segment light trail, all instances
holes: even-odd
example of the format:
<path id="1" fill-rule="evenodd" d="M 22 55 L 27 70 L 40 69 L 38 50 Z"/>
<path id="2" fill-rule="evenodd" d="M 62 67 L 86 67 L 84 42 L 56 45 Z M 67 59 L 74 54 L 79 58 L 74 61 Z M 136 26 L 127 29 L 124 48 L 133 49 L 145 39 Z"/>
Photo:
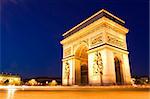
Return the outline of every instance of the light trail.
<path id="1" fill-rule="evenodd" d="M 14 96 L 16 89 L 14 86 L 7 86 L 7 91 L 8 89 L 7 95 L 7 99 L 14 99 Z"/>

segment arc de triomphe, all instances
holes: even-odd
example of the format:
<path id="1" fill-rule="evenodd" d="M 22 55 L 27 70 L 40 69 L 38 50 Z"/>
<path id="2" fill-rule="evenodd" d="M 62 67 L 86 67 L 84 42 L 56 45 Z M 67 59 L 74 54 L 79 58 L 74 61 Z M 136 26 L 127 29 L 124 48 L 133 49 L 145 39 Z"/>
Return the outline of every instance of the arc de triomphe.
<path id="1" fill-rule="evenodd" d="M 98 12 L 79 24 L 63 34 L 64 39 L 60 42 L 63 46 L 63 50 L 62 69 L 62 84 L 65 85 L 111 85 L 118 84 L 116 85 L 125 84 L 131 84 L 131 79 L 129 62 L 127 46 L 126 39 L 126 34 L 128 33 L 128 29 L 124 27 L 125 22 L 119 18 L 113 15 L 107 11 L 103 9 Z"/>

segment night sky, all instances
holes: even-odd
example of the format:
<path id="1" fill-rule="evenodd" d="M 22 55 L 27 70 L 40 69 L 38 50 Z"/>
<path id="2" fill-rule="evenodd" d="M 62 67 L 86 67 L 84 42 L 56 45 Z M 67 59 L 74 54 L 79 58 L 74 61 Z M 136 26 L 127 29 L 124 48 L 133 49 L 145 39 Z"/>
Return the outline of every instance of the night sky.
<path id="1" fill-rule="evenodd" d="M 16 74 L 16 73 L 20 75 L 24 78 L 39 77 L 44 77 L 42 76 L 50 77 L 54 76 L 61 77 L 61 70 L 62 46 L 59 42 L 63 39 L 62 34 L 84 20 L 89 17 L 103 8 L 127 22 L 125 25 L 129 30 L 127 37 L 127 42 L 128 46 L 130 62 L 131 71 L 132 75 L 144 76 L 148 75 L 149 65 L 149 3 L 148 5 L 149 0 L 0 0 L 0 72 L 4 72 Z"/>

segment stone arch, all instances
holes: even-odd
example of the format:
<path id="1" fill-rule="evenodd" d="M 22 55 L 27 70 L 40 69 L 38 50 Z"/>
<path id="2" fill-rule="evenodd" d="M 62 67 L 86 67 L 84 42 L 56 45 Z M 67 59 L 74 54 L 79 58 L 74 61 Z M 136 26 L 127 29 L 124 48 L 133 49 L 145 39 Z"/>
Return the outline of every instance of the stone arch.
<path id="1" fill-rule="evenodd" d="M 116 80 L 116 84 L 119 85 L 123 84 L 124 81 L 123 76 L 122 62 L 121 58 L 119 56 L 115 56 L 114 59 L 115 73 Z"/>
<path id="2" fill-rule="evenodd" d="M 128 33 L 128 29 L 124 27 L 124 22 L 115 16 L 111 14 L 105 10 L 101 10 L 101 11 L 92 16 L 71 29 L 63 34 L 64 38 L 60 43 L 63 45 L 63 60 L 62 58 L 63 63 L 62 64 L 63 66 L 62 71 L 63 69 L 62 76 L 62 83 L 63 85 L 67 85 L 67 81 L 64 77 L 65 73 L 64 68 L 65 70 L 65 63 L 66 59 L 69 63 L 70 67 L 70 74 L 69 85 L 80 85 L 82 81 L 81 78 L 81 70 L 81 66 L 84 70 L 84 68 L 87 64 L 89 69 L 88 74 L 89 85 L 101 85 L 111 85 L 115 83 L 116 82 L 115 63 L 117 64 L 118 62 L 120 70 L 119 68 L 119 70 L 121 82 L 120 85 L 123 81 L 123 84 L 129 84 L 131 81 L 130 68 L 128 55 L 128 51 L 126 41 L 126 34 Z M 103 63 L 103 71 L 98 73 L 102 74 L 101 75 L 96 77 L 93 73 L 93 68 L 95 53 L 95 52 L 100 51 L 101 53 Z M 103 16 L 109 15 L 109 17 L 105 17 Z M 117 78 L 117 82 L 119 85 L 119 81 Z M 102 67 L 102 65 L 99 64 L 99 67 Z M 116 58 L 114 56 L 121 56 Z M 123 24 L 120 24 L 120 22 L 123 23 Z M 87 51 L 88 49 L 88 53 L 86 53 Z M 104 78 L 101 80 L 99 79 Z M 114 19 L 116 20 L 111 20 Z"/>
<path id="3" fill-rule="evenodd" d="M 87 45 L 84 43 L 81 44 L 76 48 L 75 53 L 75 55 L 74 53 L 76 60 L 77 58 L 78 62 L 77 64 L 79 64 L 75 66 L 76 70 L 75 68 L 75 80 L 76 84 L 83 85 L 87 85 L 88 83 L 88 52 L 87 54 L 88 49 Z"/>
<path id="4" fill-rule="evenodd" d="M 79 49 L 85 47 L 88 49 L 89 49 L 89 46 L 87 42 L 86 41 L 82 41 L 78 43 L 77 46 L 75 46 L 73 50 L 73 54 L 76 55 L 76 51 L 77 53 Z"/>

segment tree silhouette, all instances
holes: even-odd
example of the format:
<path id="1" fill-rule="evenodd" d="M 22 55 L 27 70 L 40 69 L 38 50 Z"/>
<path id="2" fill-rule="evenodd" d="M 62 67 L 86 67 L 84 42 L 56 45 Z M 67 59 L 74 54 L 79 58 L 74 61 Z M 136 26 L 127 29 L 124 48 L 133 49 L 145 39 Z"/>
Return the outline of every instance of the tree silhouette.
<path id="1" fill-rule="evenodd" d="M 7 84 L 5 85 L 9 84 L 9 80 L 8 79 L 4 81 L 4 84 Z"/>

